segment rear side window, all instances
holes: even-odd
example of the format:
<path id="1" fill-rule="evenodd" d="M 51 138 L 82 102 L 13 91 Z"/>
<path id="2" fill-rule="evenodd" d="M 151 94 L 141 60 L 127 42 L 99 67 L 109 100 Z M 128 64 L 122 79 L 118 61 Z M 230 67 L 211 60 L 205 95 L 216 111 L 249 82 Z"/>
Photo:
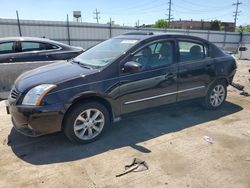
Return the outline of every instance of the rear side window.
<path id="1" fill-rule="evenodd" d="M 195 60 L 200 60 L 204 59 L 207 55 L 207 50 L 204 46 L 204 45 L 198 43 L 186 41 L 180 41 L 178 42 L 179 46 L 180 62 L 190 61 Z"/>
<path id="2" fill-rule="evenodd" d="M 13 53 L 14 53 L 14 42 L 7 42 L 3 43 L 0 43 L 0 54 Z"/>
<path id="3" fill-rule="evenodd" d="M 36 51 L 47 50 L 58 49 L 58 46 L 51 44 L 47 43 L 35 42 L 24 42 L 26 41 L 22 42 L 21 43 L 22 52 L 32 51 Z"/>
<path id="4" fill-rule="evenodd" d="M 41 43 L 35 42 L 21 42 L 21 46 L 22 52 L 30 51 L 34 51 L 39 50 L 46 49 L 46 46 Z"/>

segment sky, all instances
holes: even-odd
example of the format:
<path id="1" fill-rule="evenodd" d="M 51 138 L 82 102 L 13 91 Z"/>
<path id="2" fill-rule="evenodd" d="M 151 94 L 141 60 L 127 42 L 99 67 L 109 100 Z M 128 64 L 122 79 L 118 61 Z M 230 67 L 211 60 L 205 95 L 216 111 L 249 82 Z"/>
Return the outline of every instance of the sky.
<path id="1" fill-rule="evenodd" d="M 121 1 L 117 0 L 0 0 L 0 18 L 16 18 L 16 10 L 18 10 L 20 19 L 50 20 L 53 21 L 65 21 L 68 13 L 70 21 L 73 21 L 73 11 L 82 11 L 82 21 L 92 23 L 96 22 L 93 12 L 97 9 L 100 13 L 100 18 L 99 23 L 107 23 L 111 18 L 116 24 L 130 26 L 134 26 L 138 19 L 140 24 L 152 24 L 159 19 L 167 19 L 168 9 L 168 0 L 139 0 L 141 1 L 125 0 Z M 172 16 L 174 20 L 200 20 L 202 19 L 206 21 L 217 19 L 223 21 L 233 22 L 233 13 L 236 7 L 231 5 L 238 0 L 172 0 Z M 237 21 L 237 26 L 250 24 L 250 0 L 239 0 L 243 3 L 239 6 L 240 14 Z"/>

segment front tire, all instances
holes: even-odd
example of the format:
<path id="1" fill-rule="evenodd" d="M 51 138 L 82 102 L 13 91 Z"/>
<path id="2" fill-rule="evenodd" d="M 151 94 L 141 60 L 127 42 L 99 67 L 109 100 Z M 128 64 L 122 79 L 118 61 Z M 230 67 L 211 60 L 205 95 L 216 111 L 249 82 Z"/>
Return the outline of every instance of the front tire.
<path id="1" fill-rule="evenodd" d="M 215 110 L 221 107 L 225 101 L 227 96 L 227 86 L 225 82 L 221 81 L 216 81 L 216 82 L 212 84 L 209 88 L 205 98 L 204 104 L 205 108 L 209 109 L 210 110 Z"/>
<path id="2" fill-rule="evenodd" d="M 79 103 L 72 107 L 66 115 L 64 119 L 63 131 L 64 133 L 71 141 L 80 143 L 84 144 L 92 142 L 96 140 L 100 137 L 110 124 L 110 118 L 109 113 L 105 106 L 99 103 L 95 102 L 88 102 L 86 103 L 82 103 L 84 104 Z"/>

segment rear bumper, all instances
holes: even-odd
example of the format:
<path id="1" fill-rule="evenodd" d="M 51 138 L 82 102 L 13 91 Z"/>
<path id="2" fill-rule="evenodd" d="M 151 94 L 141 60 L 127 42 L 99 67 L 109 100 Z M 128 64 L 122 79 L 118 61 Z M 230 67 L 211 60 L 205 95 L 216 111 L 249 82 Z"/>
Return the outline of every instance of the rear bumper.
<path id="1" fill-rule="evenodd" d="M 7 113 L 9 112 L 11 114 L 12 118 L 13 127 L 19 132 L 27 136 L 30 136 L 35 137 L 60 131 L 61 131 L 61 127 L 64 113 L 64 109 L 63 105 L 58 104 L 39 107 L 24 106 L 20 105 L 17 106 L 13 105 L 9 105 L 7 101 L 6 107 Z"/>
<path id="2" fill-rule="evenodd" d="M 232 84 L 234 76 L 235 76 L 237 70 L 235 68 L 231 73 L 228 78 L 228 81 L 229 85 Z"/>

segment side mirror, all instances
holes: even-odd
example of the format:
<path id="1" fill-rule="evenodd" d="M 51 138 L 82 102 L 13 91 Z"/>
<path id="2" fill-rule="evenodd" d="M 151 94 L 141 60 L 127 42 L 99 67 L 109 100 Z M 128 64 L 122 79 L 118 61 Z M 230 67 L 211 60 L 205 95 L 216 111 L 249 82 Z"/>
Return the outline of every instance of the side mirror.
<path id="1" fill-rule="evenodd" d="M 240 48 L 239 46 L 239 51 L 247 51 L 247 48 L 243 46 L 241 46 Z"/>
<path id="2" fill-rule="evenodd" d="M 130 73 L 138 72 L 142 70 L 142 65 L 138 63 L 133 61 L 128 61 L 130 62 L 125 63 L 122 69 L 123 72 L 127 73 L 132 72 Z"/>

